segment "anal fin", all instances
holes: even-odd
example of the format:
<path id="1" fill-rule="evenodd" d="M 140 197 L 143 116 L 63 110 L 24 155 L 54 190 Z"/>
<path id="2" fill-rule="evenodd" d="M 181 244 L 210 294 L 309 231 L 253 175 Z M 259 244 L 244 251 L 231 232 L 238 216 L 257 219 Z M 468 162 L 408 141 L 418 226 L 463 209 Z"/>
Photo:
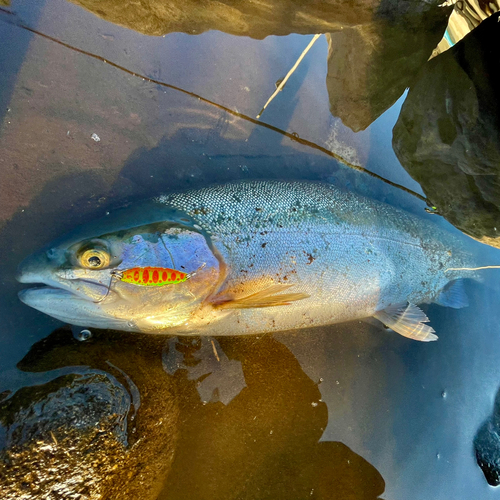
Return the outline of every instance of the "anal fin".
<path id="1" fill-rule="evenodd" d="M 463 308 L 469 306 L 468 298 L 465 291 L 464 284 L 463 280 L 459 278 L 449 283 L 444 287 L 435 303 L 445 307 L 449 307 L 457 309 Z"/>
<path id="2" fill-rule="evenodd" d="M 214 306 L 220 309 L 231 309 L 254 308 L 259 308 L 277 306 L 290 305 L 291 302 L 304 299 L 309 297 L 309 294 L 297 293 L 277 294 L 289 288 L 294 285 L 274 284 L 256 293 L 244 297 L 224 300 L 218 303 L 214 304 Z"/>
<path id="3" fill-rule="evenodd" d="M 410 339 L 427 342 L 437 340 L 438 338 L 433 328 L 425 324 L 430 321 L 423 311 L 415 305 L 405 303 L 403 304 L 394 304 L 385 309 L 374 314 L 374 317 L 396 332 Z"/>

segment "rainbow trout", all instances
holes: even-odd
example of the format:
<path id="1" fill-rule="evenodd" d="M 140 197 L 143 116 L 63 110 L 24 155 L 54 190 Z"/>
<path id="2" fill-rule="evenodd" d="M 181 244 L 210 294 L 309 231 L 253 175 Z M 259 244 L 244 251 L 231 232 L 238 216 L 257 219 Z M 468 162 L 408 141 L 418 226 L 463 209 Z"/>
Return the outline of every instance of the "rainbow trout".
<path id="1" fill-rule="evenodd" d="M 117 211 L 101 219 L 83 226 L 21 263 L 18 279 L 23 283 L 40 283 L 45 286 L 22 290 L 19 297 L 25 304 L 70 324 L 88 327 L 121 329 L 125 331 L 185 335 L 242 335 L 318 326 L 372 317 L 406 337 L 426 341 L 437 338 L 418 304 L 433 302 L 457 308 L 467 306 L 467 300 L 460 277 L 466 273 L 457 269 L 471 265 L 472 259 L 462 248 L 459 240 L 429 222 L 390 206 L 326 184 L 307 182 L 247 181 L 170 194 Z"/>

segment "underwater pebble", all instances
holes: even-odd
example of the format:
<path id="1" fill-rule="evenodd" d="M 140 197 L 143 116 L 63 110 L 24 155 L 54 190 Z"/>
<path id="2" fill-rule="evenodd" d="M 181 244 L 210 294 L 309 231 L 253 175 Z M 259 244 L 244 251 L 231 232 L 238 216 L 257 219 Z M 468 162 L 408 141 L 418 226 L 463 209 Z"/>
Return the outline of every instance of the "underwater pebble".
<path id="1" fill-rule="evenodd" d="M 94 132 L 91 136 L 91 137 L 94 141 L 99 142 L 101 140 L 99 136 L 95 133 Z"/>

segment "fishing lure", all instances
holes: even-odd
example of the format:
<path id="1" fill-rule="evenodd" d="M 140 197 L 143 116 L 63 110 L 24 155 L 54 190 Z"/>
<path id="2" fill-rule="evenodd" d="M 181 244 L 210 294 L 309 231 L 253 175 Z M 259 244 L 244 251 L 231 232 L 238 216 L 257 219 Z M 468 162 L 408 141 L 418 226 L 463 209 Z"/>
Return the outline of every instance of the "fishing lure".
<path id="1" fill-rule="evenodd" d="M 112 283 L 114 279 L 128 283 L 141 286 L 162 286 L 181 283 L 186 281 L 195 275 L 197 272 L 205 267 L 205 262 L 196 271 L 189 273 L 182 272 L 175 269 L 159 267 L 137 267 L 125 270 L 114 270 L 110 272 L 110 282 L 106 294 L 100 299 L 96 303 L 102 302 L 110 293 Z"/>
<path id="2" fill-rule="evenodd" d="M 172 284 L 177 284 L 186 281 L 196 273 L 187 273 L 173 269 L 160 267 L 138 267 L 121 271 L 112 271 L 111 275 L 118 279 L 127 283 L 143 286 L 162 286 Z"/>

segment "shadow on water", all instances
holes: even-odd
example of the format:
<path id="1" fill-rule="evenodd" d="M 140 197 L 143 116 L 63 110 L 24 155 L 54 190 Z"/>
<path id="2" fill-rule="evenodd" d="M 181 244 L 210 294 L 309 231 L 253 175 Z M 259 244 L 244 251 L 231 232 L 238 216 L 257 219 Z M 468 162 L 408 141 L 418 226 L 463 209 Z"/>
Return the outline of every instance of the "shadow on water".
<path id="1" fill-rule="evenodd" d="M 18 365 L 22 371 L 39 372 L 67 368 L 64 375 L 55 374 L 51 381 L 42 385 L 23 388 L 10 398 L 0 403 L 3 449 L 0 453 L 2 468 L 0 473 L 5 499 L 32 498 L 49 488 L 61 495 L 85 494 L 86 498 L 197 499 L 279 499 L 301 498 L 376 499 L 385 490 L 384 481 L 375 468 L 344 444 L 337 442 L 318 442 L 328 421 L 326 405 L 320 401 L 319 386 L 305 374 L 293 354 L 272 336 L 221 338 L 218 345 L 229 359 L 241 363 L 246 385 L 226 406 L 222 402 L 202 404 L 197 390 L 206 378 L 192 379 L 185 366 L 172 376 L 167 374 L 161 361 L 166 338 L 97 330 L 85 343 L 76 340 L 69 329 L 59 329 L 43 340 L 36 343 Z M 187 358 L 200 348 L 200 340 L 195 339 L 176 347 Z M 228 385 L 230 379 L 223 377 L 221 384 Z"/>

